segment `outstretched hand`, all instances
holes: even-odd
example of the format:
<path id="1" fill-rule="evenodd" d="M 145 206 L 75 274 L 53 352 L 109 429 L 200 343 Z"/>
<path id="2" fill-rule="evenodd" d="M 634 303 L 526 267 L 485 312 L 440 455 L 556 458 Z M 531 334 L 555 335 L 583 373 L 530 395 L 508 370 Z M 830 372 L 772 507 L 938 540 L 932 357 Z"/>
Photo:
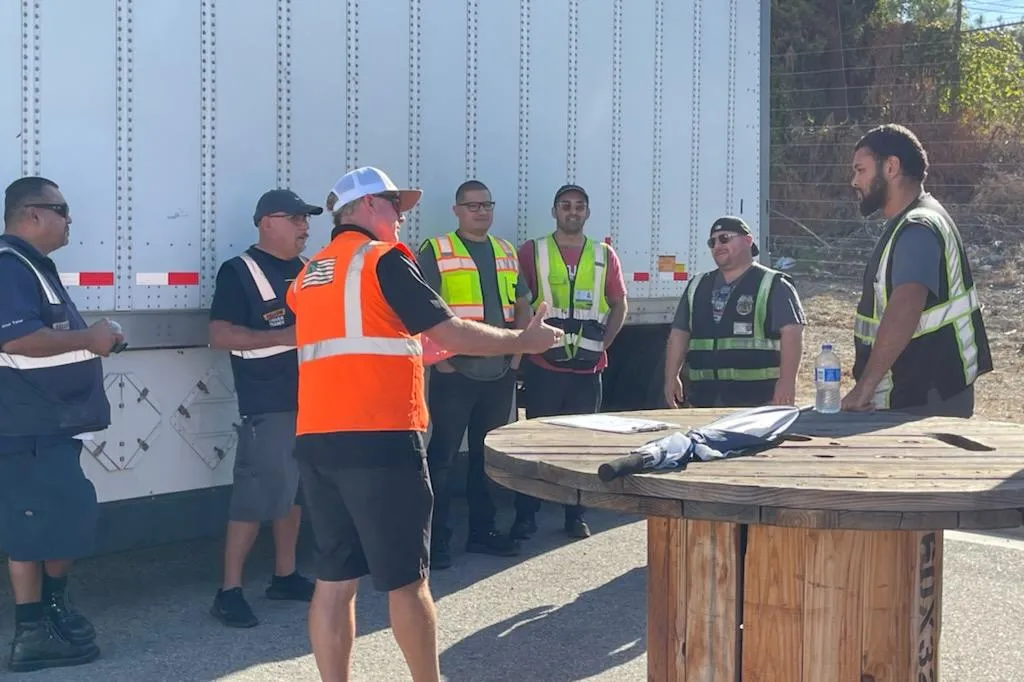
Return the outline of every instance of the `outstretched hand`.
<path id="1" fill-rule="evenodd" d="M 544 322 L 548 308 L 547 302 L 542 302 L 535 313 L 526 329 L 518 337 L 519 352 L 533 354 L 538 354 L 542 353 L 561 341 L 564 334 L 562 330 L 549 325 Z"/>

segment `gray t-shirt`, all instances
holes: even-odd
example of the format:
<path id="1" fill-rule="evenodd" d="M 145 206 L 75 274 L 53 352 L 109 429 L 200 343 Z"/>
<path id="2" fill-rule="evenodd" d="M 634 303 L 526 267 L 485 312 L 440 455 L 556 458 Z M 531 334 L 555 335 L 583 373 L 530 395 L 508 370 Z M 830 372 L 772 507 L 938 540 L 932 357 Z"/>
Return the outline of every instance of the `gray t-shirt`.
<path id="1" fill-rule="evenodd" d="M 770 294 L 768 304 L 772 332 L 777 334 L 782 327 L 793 324 L 806 325 L 806 317 L 796 290 L 788 280 L 781 278 Z M 726 283 L 722 273 L 716 270 L 711 291 L 711 300 L 714 318 L 716 323 L 720 321 L 733 288 L 749 274 L 750 269 L 731 283 Z M 689 333 L 689 309 L 688 292 L 684 292 L 677 307 L 673 323 L 673 328 Z"/>
<path id="2" fill-rule="evenodd" d="M 494 252 L 489 240 L 481 242 L 462 239 L 479 272 L 484 305 L 484 323 L 498 327 L 512 327 L 505 323 L 498 288 Z M 450 364 L 460 373 L 471 379 L 482 381 L 495 380 L 502 377 L 509 369 L 512 356 L 483 357 L 459 355 L 449 359 Z M 435 291 L 440 291 L 440 275 L 436 260 L 430 245 L 425 243 L 418 254 L 418 261 L 425 280 Z M 517 298 L 530 298 L 530 293 L 523 279 L 517 280 L 516 291 Z"/>
<path id="3" fill-rule="evenodd" d="M 934 296 L 939 294 L 940 281 L 941 247 L 937 235 L 928 227 L 915 223 L 909 223 L 901 229 L 893 248 L 891 272 L 893 287 L 912 282 L 925 285 Z"/>

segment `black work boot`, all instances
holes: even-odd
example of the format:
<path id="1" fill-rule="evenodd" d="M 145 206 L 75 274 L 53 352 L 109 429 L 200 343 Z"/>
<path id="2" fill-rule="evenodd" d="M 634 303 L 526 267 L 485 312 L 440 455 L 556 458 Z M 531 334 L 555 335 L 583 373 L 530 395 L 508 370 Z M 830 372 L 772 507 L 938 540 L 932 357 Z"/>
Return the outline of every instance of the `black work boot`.
<path id="1" fill-rule="evenodd" d="M 77 645 L 87 644 L 95 639 L 96 633 L 93 625 L 87 618 L 76 610 L 68 597 L 66 588 L 44 596 L 44 606 L 46 614 L 57 628 L 61 635 L 72 644 Z"/>
<path id="2" fill-rule="evenodd" d="M 452 558 L 450 552 L 450 542 L 446 539 L 439 539 L 432 542 L 430 553 L 430 569 L 441 570 L 452 567 Z"/>
<path id="3" fill-rule="evenodd" d="M 536 523 L 534 514 L 517 514 L 516 517 L 510 529 L 509 534 L 510 539 L 515 540 L 524 540 L 530 538 L 532 534 L 537 532 L 538 528 Z"/>
<path id="4" fill-rule="evenodd" d="M 12 640 L 8 667 L 11 672 L 29 672 L 48 668 L 74 666 L 86 664 L 95 660 L 101 653 L 94 641 L 83 644 L 73 644 L 63 637 L 49 616 L 36 621 L 18 623 Z"/>
<path id="5" fill-rule="evenodd" d="M 565 511 L 565 520 L 564 529 L 566 533 L 570 538 L 579 539 L 584 539 L 591 536 L 591 532 L 589 526 L 583 519 L 582 509 L 577 508 L 567 507 Z"/>
<path id="6" fill-rule="evenodd" d="M 496 530 L 491 530 L 484 532 L 471 532 L 467 538 L 466 551 L 472 553 L 477 553 L 508 557 L 519 555 L 520 547 L 518 542 Z"/>

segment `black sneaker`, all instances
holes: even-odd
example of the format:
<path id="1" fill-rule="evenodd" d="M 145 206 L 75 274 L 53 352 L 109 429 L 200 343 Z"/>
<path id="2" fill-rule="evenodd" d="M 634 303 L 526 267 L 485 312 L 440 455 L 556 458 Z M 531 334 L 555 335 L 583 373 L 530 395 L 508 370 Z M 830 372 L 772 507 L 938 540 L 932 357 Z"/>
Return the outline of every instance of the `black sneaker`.
<path id="1" fill-rule="evenodd" d="M 516 541 L 494 529 L 485 533 L 471 534 L 467 540 L 466 552 L 486 554 L 497 556 L 514 556 L 519 554 L 521 545 Z"/>
<path id="2" fill-rule="evenodd" d="M 537 532 L 537 525 L 533 514 L 521 516 L 517 515 L 509 531 L 509 538 L 513 540 L 524 540 L 530 538 L 532 534 Z"/>
<path id="3" fill-rule="evenodd" d="M 314 583 L 297 572 L 285 577 L 273 576 L 270 584 L 265 591 L 266 598 L 273 600 L 311 601 L 315 588 Z"/>
<path id="4" fill-rule="evenodd" d="M 447 540 L 440 540 L 433 542 L 430 551 L 430 569 L 442 570 L 452 567 L 452 560 L 450 552 L 450 546 Z"/>
<path id="5" fill-rule="evenodd" d="M 75 666 L 90 663 L 100 656 L 100 650 L 94 642 L 83 644 L 73 644 L 63 637 L 51 619 L 47 617 L 39 621 L 18 624 L 11 646 L 8 669 L 13 672 L 29 672 L 49 668 Z"/>
<path id="6" fill-rule="evenodd" d="M 211 609 L 211 614 L 226 626 L 240 628 L 250 628 L 258 625 L 258 621 L 244 597 L 241 588 L 237 587 L 225 591 L 219 588 Z"/>
<path id="7" fill-rule="evenodd" d="M 63 637 L 73 645 L 83 645 L 93 641 L 97 635 L 91 622 L 74 608 L 65 592 L 51 594 L 44 604 L 44 608 L 47 616 L 53 623 Z"/>
<path id="8" fill-rule="evenodd" d="M 584 539 L 591 536 L 591 532 L 587 523 L 581 518 L 570 518 L 565 520 L 565 531 L 570 538 L 579 539 Z"/>

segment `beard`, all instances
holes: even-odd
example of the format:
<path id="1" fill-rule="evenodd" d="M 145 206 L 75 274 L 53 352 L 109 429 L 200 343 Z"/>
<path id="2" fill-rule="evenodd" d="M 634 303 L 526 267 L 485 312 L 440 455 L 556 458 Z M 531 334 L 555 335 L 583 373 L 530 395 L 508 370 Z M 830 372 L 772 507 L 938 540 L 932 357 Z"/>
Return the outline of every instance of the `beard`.
<path id="1" fill-rule="evenodd" d="M 884 205 L 888 197 L 888 185 L 880 175 L 876 175 L 872 181 L 867 193 L 862 196 L 859 205 L 860 212 L 863 217 L 867 217 L 881 209 Z"/>

